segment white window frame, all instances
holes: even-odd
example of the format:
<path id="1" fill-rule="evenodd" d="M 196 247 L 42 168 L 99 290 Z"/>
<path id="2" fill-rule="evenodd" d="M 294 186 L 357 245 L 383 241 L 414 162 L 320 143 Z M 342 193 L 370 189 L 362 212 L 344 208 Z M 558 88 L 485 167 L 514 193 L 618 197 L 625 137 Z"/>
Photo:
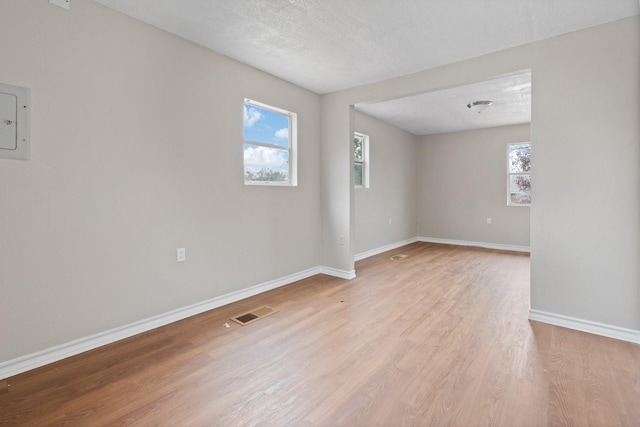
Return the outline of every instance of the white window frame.
<path id="1" fill-rule="evenodd" d="M 292 112 L 281 108 L 272 106 L 264 103 L 247 98 L 245 98 L 242 106 L 248 105 L 257 107 L 288 116 L 289 133 L 288 138 L 288 147 L 245 139 L 244 136 L 244 124 L 243 127 L 243 140 L 242 144 L 243 152 L 243 179 L 245 185 L 278 186 L 283 186 L 290 187 L 297 186 L 297 113 Z M 245 165 L 244 164 L 244 144 L 249 144 L 269 148 L 288 151 L 289 166 L 288 173 L 288 182 L 266 181 L 247 181 L 244 176 Z"/>
<path id="2" fill-rule="evenodd" d="M 513 146 L 528 145 L 530 150 L 532 149 L 532 145 L 530 141 L 528 142 L 524 141 L 526 142 L 508 143 L 506 152 L 507 162 L 507 206 L 524 207 L 530 207 L 532 203 L 516 203 L 512 202 L 511 197 L 511 177 L 521 175 L 528 175 L 531 181 L 531 172 L 532 166 L 530 166 L 530 170 L 527 172 L 511 172 L 510 154 L 512 145 Z M 532 194 L 530 197 L 532 198 Z"/>
<path id="3" fill-rule="evenodd" d="M 354 132 L 354 137 L 362 137 L 362 159 L 357 159 L 355 156 L 355 144 L 353 145 L 354 159 L 353 167 L 354 169 L 354 184 L 355 188 L 370 188 L 370 163 L 369 159 L 370 147 L 370 139 L 369 135 L 357 132 Z M 355 167 L 356 163 L 362 164 L 362 185 L 355 184 Z"/>

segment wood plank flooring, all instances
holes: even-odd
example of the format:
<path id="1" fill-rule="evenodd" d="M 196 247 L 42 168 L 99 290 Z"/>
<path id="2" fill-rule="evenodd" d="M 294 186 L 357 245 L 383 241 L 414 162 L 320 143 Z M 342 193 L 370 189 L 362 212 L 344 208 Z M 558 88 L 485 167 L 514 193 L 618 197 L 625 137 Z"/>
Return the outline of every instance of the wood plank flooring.
<path id="1" fill-rule="evenodd" d="M 476 248 L 417 243 L 357 262 L 358 278 L 348 281 L 320 275 L 4 380 L 0 394 L 0 425 L 73 426 L 130 425 L 143 426 L 438 426 L 640 426 L 640 346 L 526 320 L 529 306 L 529 255 Z M 244 327 L 228 321 L 231 317 L 264 305 L 272 306 L 279 312 Z M 410 256 L 397 261 L 389 258 L 400 253 Z"/>

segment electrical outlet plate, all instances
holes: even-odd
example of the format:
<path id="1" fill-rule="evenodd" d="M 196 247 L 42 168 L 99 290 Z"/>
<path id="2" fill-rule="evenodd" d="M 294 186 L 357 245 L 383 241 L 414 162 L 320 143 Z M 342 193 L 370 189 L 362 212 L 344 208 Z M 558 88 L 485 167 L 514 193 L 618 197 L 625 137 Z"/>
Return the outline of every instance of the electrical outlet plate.
<path id="1" fill-rule="evenodd" d="M 54 5 L 58 6 L 67 10 L 69 10 L 70 6 L 70 0 L 49 0 L 49 3 Z"/>
<path id="2" fill-rule="evenodd" d="M 186 249 L 184 248 L 178 248 L 177 251 L 177 262 L 184 262 L 186 259 Z"/>

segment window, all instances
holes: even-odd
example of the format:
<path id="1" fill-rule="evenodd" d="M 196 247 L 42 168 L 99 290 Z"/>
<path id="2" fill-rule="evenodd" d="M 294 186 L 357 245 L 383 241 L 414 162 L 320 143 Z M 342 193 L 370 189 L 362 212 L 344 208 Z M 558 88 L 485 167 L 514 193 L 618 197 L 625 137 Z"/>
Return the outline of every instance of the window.
<path id="1" fill-rule="evenodd" d="M 358 133 L 354 133 L 354 181 L 356 187 L 369 188 L 369 137 L 370 136 Z"/>
<path id="2" fill-rule="evenodd" d="M 245 98 L 244 107 L 244 134 L 243 143 L 244 165 L 244 184 L 249 185 L 286 185 L 293 186 L 297 185 L 296 148 L 297 114 L 251 100 Z"/>
<path id="3" fill-rule="evenodd" d="M 508 197 L 507 204 L 511 206 L 530 206 L 531 202 L 531 143 L 508 144 Z"/>

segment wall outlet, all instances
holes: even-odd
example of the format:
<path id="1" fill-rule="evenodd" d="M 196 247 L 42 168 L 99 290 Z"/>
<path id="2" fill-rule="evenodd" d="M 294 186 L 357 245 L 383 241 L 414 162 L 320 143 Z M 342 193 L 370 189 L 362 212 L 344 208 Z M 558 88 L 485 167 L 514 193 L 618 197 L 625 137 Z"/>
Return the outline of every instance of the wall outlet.
<path id="1" fill-rule="evenodd" d="M 388 224 L 391 225 L 392 223 L 392 218 L 390 217 L 388 217 Z"/>
<path id="2" fill-rule="evenodd" d="M 487 224 L 490 225 L 492 224 L 492 219 L 493 218 L 489 217 L 487 219 Z"/>
<path id="3" fill-rule="evenodd" d="M 344 235 L 340 235 L 339 238 L 339 243 L 340 245 L 344 245 L 345 243 L 345 239 Z"/>
<path id="4" fill-rule="evenodd" d="M 177 251 L 177 262 L 184 262 L 186 259 L 186 249 L 184 248 L 178 248 Z"/>

